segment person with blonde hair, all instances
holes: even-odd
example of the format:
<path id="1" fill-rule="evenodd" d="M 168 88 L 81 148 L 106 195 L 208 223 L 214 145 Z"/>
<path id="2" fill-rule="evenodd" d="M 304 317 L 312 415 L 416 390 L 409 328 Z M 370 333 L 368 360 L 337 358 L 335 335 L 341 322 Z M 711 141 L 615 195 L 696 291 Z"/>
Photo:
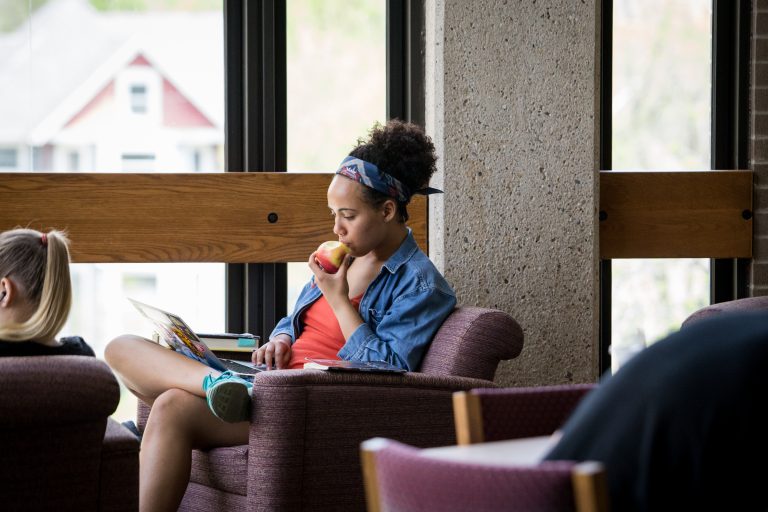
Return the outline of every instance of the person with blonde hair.
<path id="1" fill-rule="evenodd" d="M 0 356 L 71 355 L 95 356 L 93 349 L 80 337 L 55 338 L 68 318 L 72 301 L 70 271 L 69 240 L 63 232 L 55 230 L 44 233 L 30 229 L 15 229 L 0 233 Z"/>

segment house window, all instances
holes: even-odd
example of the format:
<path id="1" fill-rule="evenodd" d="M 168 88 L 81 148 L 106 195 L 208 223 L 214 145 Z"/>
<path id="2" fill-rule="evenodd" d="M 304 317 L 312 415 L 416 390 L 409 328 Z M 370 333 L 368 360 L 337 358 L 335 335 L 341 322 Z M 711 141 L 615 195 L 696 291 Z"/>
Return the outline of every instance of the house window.
<path id="1" fill-rule="evenodd" d="M 0 168 L 5 169 L 16 169 L 18 165 L 18 150 L 14 148 L 0 148 Z"/>
<path id="2" fill-rule="evenodd" d="M 80 155 L 78 151 L 72 151 L 68 153 L 67 157 L 68 171 L 80 171 Z"/>
<path id="3" fill-rule="evenodd" d="M 145 154 L 133 153 L 128 154 L 123 154 L 121 159 L 122 161 L 122 172 L 151 172 L 155 171 L 155 155 L 150 153 Z"/>
<path id="4" fill-rule="evenodd" d="M 147 112 L 148 98 L 148 94 L 146 85 L 140 84 L 134 84 L 130 86 L 130 105 L 132 113 L 143 114 Z"/>
<path id="5" fill-rule="evenodd" d="M 201 150 L 197 149 L 193 151 L 193 170 L 196 172 L 200 172 L 202 169 L 202 159 Z"/>

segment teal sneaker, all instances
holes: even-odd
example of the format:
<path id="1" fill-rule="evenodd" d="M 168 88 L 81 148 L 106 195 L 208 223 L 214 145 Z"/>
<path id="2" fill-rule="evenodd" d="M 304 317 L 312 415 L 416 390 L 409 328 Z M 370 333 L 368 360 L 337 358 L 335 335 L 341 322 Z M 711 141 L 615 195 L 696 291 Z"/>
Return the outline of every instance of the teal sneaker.
<path id="1" fill-rule="evenodd" d="M 214 378 L 210 374 L 204 378 L 202 387 L 206 394 L 208 406 L 212 413 L 221 420 L 232 423 L 249 420 L 250 416 L 251 392 L 253 384 L 241 378 L 229 371 L 225 371 L 219 376 Z"/>

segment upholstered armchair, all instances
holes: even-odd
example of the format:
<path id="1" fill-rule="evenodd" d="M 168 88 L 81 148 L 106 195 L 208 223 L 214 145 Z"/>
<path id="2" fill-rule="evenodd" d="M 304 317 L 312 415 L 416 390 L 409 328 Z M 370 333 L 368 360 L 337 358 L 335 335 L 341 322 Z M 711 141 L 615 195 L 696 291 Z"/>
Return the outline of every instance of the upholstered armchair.
<path id="1" fill-rule="evenodd" d="M 316 370 L 285 370 L 258 374 L 255 379 L 250 435 L 248 445 L 193 452 L 191 479 L 180 509 L 205 511 L 216 510 L 270 511 L 283 510 L 365 510 L 365 501 L 359 458 L 359 445 L 365 439 L 382 436 L 420 447 L 453 444 L 455 438 L 452 411 L 452 392 L 493 385 L 492 381 L 498 362 L 519 356 L 523 345 L 523 333 L 517 322 L 504 312 L 464 306 L 455 310 L 436 334 L 420 370 L 402 375 L 333 373 Z M 140 403 L 139 422 L 143 430 L 149 408 Z"/>
<path id="2" fill-rule="evenodd" d="M 423 450 L 385 438 L 373 438 L 361 444 L 362 467 L 367 495 L 368 512 L 419 512 L 423 511 L 460 512 L 470 511 L 477 512 L 608 512 L 608 499 L 605 472 L 602 464 L 594 462 L 546 461 L 531 463 L 507 463 L 454 460 L 443 456 L 437 457 L 431 456 Z"/>
<path id="3" fill-rule="evenodd" d="M 117 381 L 105 363 L 92 357 L 75 356 L 0 357 L 0 444 L 0 493 L 3 510 L 46 511 L 134 511 L 138 509 L 138 442 L 133 434 L 108 417 L 115 409 L 119 400 L 119 389 Z"/>

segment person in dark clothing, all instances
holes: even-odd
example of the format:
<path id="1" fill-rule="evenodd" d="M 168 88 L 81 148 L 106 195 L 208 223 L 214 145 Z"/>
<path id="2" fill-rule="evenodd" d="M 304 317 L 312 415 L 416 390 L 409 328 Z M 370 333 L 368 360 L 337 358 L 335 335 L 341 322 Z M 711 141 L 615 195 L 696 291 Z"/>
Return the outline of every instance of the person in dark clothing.
<path id="1" fill-rule="evenodd" d="M 715 317 L 698 322 L 657 342 L 634 357 L 613 376 L 607 377 L 577 408 L 563 427 L 560 439 L 544 458 L 552 460 L 597 460 L 605 465 L 612 510 L 628 511 L 705 510 L 768 510 L 768 495 L 762 486 L 768 477 L 768 439 L 765 434 L 768 416 L 765 400 L 768 382 L 768 313 L 742 313 Z"/>
<path id="2" fill-rule="evenodd" d="M 72 298 L 69 264 L 70 262 L 68 240 L 64 233 L 54 230 L 44 233 L 29 229 L 15 229 L 0 233 L 0 356 L 75 355 L 95 356 L 92 349 L 81 337 L 55 338 L 66 321 L 70 311 Z"/>
<path id="3" fill-rule="evenodd" d="M 0 357 L 15 356 L 65 355 L 82 355 L 96 357 L 93 350 L 80 336 L 62 337 L 57 345 L 46 345 L 32 341 L 18 342 L 0 341 Z"/>

